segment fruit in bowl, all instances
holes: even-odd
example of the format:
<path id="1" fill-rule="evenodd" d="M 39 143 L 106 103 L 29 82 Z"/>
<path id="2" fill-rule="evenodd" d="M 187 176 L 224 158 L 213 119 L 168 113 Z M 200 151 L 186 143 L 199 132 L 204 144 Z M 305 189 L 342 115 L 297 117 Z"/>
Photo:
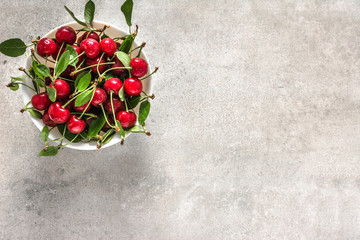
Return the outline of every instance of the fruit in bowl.
<path id="1" fill-rule="evenodd" d="M 21 40 L 17 38 L 7 40 L 0 44 L 0 52 L 8 56 L 16 57 L 25 53 L 27 47 L 31 49 L 26 68 L 19 68 L 25 75 L 20 77 L 12 77 L 8 87 L 15 92 L 21 85 L 25 106 L 20 112 L 29 112 L 35 125 L 41 130 L 40 137 L 45 143 L 45 147 L 38 155 L 45 156 L 52 156 L 57 154 L 59 149 L 66 146 L 74 149 L 89 150 L 110 146 L 119 142 L 123 144 L 126 137 L 131 133 L 143 133 L 151 135 L 146 128 L 145 122 L 150 110 L 150 103 L 154 96 L 151 92 L 151 78 L 158 68 L 151 72 L 148 60 L 143 51 L 145 43 L 138 45 L 135 40 L 138 32 L 138 25 L 132 33 L 131 26 L 132 0 L 126 0 L 121 8 L 129 28 L 128 34 L 114 26 L 94 20 L 95 5 L 91 0 L 86 3 L 84 14 L 85 22 L 79 20 L 65 5 L 65 8 L 76 21 L 62 26 L 51 31 L 42 38 L 38 37 L 28 46 Z"/>

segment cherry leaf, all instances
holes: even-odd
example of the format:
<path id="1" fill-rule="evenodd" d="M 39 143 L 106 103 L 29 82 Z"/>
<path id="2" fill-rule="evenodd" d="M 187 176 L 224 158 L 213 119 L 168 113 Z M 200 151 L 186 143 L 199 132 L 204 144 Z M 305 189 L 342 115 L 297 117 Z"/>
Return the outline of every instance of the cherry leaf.
<path id="1" fill-rule="evenodd" d="M 143 125 L 149 113 L 150 109 L 150 102 L 146 101 L 145 101 L 141 103 L 139 111 L 139 116 L 138 120 L 140 125 Z"/>
<path id="2" fill-rule="evenodd" d="M 42 130 L 40 136 L 43 141 L 46 142 L 48 138 L 49 133 L 49 129 L 48 126 L 45 125 Z"/>
<path id="3" fill-rule="evenodd" d="M 58 153 L 58 149 L 57 147 L 49 146 L 45 152 L 44 148 L 41 152 L 40 150 L 39 156 L 54 156 Z"/>
<path id="4" fill-rule="evenodd" d="M 95 6 L 94 2 L 93 2 L 90 0 L 86 3 L 85 7 L 84 16 L 85 21 L 91 26 L 92 26 L 92 23 L 94 18 L 95 10 Z"/>
<path id="5" fill-rule="evenodd" d="M 86 27 L 87 26 L 86 23 L 83 22 L 76 18 L 73 12 L 65 6 L 64 6 L 67 11 L 76 22 L 81 25 Z"/>
<path id="6" fill-rule="evenodd" d="M 17 38 L 12 38 L 14 39 L 9 39 L 5 41 L 0 44 L 0 52 L 4 54 L 5 55 L 12 57 L 16 57 L 24 54 L 26 50 L 27 46 L 25 44 L 21 39 Z"/>
<path id="7" fill-rule="evenodd" d="M 133 1 L 131 0 L 126 0 L 122 6 L 121 7 L 121 11 L 122 11 L 124 15 L 128 26 L 131 27 L 132 23 L 131 22 L 133 6 Z"/>

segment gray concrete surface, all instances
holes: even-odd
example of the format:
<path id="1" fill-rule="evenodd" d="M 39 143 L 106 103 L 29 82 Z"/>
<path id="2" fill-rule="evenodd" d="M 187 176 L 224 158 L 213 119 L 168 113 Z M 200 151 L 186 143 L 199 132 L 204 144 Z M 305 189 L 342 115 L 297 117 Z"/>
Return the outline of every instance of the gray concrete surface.
<path id="1" fill-rule="evenodd" d="M 38 131 L 28 116 L 18 112 L 22 107 L 21 92 L 14 93 L 4 87 L 0 88 L 1 123 L 0 128 L 0 239 L 145 239 L 154 240 L 191 239 L 219 240 L 234 239 L 360 239 L 360 108 L 360 2 L 348 0 L 320 1 L 278 1 L 196 0 L 190 1 L 140 0 L 135 3 L 133 21 L 140 26 L 138 42 L 147 41 L 146 51 L 152 65 L 161 67 L 155 78 L 155 96 L 148 125 L 154 136 L 132 135 L 123 147 L 119 145 L 99 151 L 86 152 L 64 149 L 55 158 L 41 158 L 36 155 L 42 146 Z M 64 3 L 79 16 L 86 1 L 2 0 L 0 4 L 0 41 L 13 37 L 19 37 L 28 41 L 71 19 L 63 8 Z M 126 29 L 118 1 L 96 1 L 97 10 L 96 19 L 111 22 Z M 14 59 L 1 56 L 0 69 L 3 86 L 10 77 L 18 74 L 16 68 L 25 64 L 25 56 Z"/>

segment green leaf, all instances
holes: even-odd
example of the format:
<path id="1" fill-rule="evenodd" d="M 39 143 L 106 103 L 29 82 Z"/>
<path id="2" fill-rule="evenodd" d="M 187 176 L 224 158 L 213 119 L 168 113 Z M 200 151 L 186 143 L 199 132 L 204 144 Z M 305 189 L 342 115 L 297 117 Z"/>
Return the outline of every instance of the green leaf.
<path id="1" fill-rule="evenodd" d="M 26 50 L 27 46 L 25 44 L 21 39 L 17 38 L 12 38 L 14 39 L 9 39 L 5 41 L 0 44 L 0 52 L 4 54 L 5 55 L 12 57 L 16 57 L 24 54 Z"/>
<path id="2" fill-rule="evenodd" d="M 106 38 L 111 38 L 103 32 L 102 37 L 101 35 L 101 40 L 105 39 Z"/>
<path id="3" fill-rule="evenodd" d="M 87 72 L 81 72 L 77 77 L 74 83 L 75 88 L 77 88 L 77 86 L 80 80 Z"/>
<path id="4" fill-rule="evenodd" d="M 68 140 L 71 141 L 73 140 L 74 143 L 82 141 L 85 137 L 82 136 L 82 133 L 84 133 L 84 131 L 78 135 L 79 136 L 75 138 L 76 134 L 74 134 L 68 131 L 66 127 L 66 124 L 59 124 L 57 127 L 61 135 L 64 133 L 64 129 L 65 131 L 64 137 Z M 75 139 L 75 140 L 72 139 L 76 138 Z"/>
<path id="5" fill-rule="evenodd" d="M 92 26 L 92 23 L 94 18 L 95 8 L 95 4 L 90 0 L 86 3 L 85 7 L 84 16 L 85 21 L 90 25 Z"/>
<path id="6" fill-rule="evenodd" d="M 11 77 L 11 82 L 16 82 L 14 81 L 22 82 L 25 77 L 26 79 L 26 76 L 21 76 L 23 77 Z"/>
<path id="7" fill-rule="evenodd" d="M 143 125 L 149 113 L 150 109 L 150 102 L 146 101 L 145 101 L 141 103 L 139 112 L 139 116 L 138 120 L 140 125 Z"/>
<path id="8" fill-rule="evenodd" d="M 88 72 L 80 78 L 78 82 L 75 82 L 76 85 L 75 86 L 79 91 L 83 91 L 84 90 L 89 86 L 91 79 L 91 74 L 92 73 Z"/>
<path id="9" fill-rule="evenodd" d="M 34 66 L 34 70 L 35 68 L 37 72 L 43 77 L 50 77 L 50 71 L 49 67 L 48 67 L 45 65 L 42 64 Z"/>
<path id="10" fill-rule="evenodd" d="M 45 84 L 43 80 L 39 78 L 36 78 L 35 80 L 38 86 L 43 87 L 45 87 Z"/>
<path id="11" fill-rule="evenodd" d="M 90 101 L 91 98 L 94 92 L 94 90 L 89 90 L 87 91 L 86 91 L 82 93 L 76 98 L 75 102 L 75 106 L 77 107 L 83 105 L 89 101 Z"/>
<path id="12" fill-rule="evenodd" d="M 105 144 L 109 142 L 110 140 L 111 142 L 111 140 L 115 134 L 115 133 L 114 129 L 110 129 L 104 134 L 103 135 L 103 141 L 102 139 L 101 144 Z"/>
<path id="13" fill-rule="evenodd" d="M 17 91 L 19 88 L 19 84 L 15 83 L 11 83 L 11 85 L 10 89 L 13 91 Z"/>
<path id="14" fill-rule="evenodd" d="M 85 23 L 81 21 L 75 17 L 74 13 L 65 6 L 64 6 L 67 11 L 71 16 L 77 23 L 86 27 L 87 26 L 86 23 Z"/>
<path id="15" fill-rule="evenodd" d="M 40 151 L 39 156 L 53 156 L 57 155 L 58 151 L 58 148 L 57 147 L 49 146 L 46 151 L 44 149 Z"/>
<path id="16" fill-rule="evenodd" d="M 42 74 L 39 70 L 38 68 L 39 64 L 34 60 L 32 63 L 32 70 L 34 71 L 35 75 L 42 79 L 44 79 L 43 75 Z"/>
<path id="17" fill-rule="evenodd" d="M 133 5 L 133 1 L 131 0 L 126 0 L 122 6 L 121 7 L 121 11 L 122 11 L 124 15 L 128 26 L 130 27 L 132 25 L 131 22 L 132 13 Z"/>
<path id="18" fill-rule="evenodd" d="M 57 92 L 55 88 L 48 87 L 47 90 L 47 94 L 49 98 L 52 102 L 55 102 L 56 100 Z"/>
<path id="19" fill-rule="evenodd" d="M 122 42 L 120 48 L 119 46 L 119 51 L 120 51 L 124 52 L 128 54 L 131 48 L 132 44 L 134 40 L 134 37 L 131 35 L 129 36 Z"/>
<path id="20" fill-rule="evenodd" d="M 106 120 L 103 113 L 100 117 L 92 121 L 89 127 L 88 134 L 88 135 L 90 138 L 94 137 L 100 132 L 102 128 L 105 124 L 106 122 Z"/>
<path id="21" fill-rule="evenodd" d="M 123 129 L 119 121 L 120 120 L 116 120 L 116 123 L 117 125 L 120 129 L 119 134 L 123 137 L 127 136 L 126 135 L 126 133 Z"/>
<path id="22" fill-rule="evenodd" d="M 40 119 L 42 119 L 42 115 L 39 111 L 31 109 L 26 110 L 34 117 Z"/>
<path id="23" fill-rule="evenodd" d="M 116 57 L 119 59 L 124 66 L 125 67 L 129 67 L 130 65 L 130 61 L 131 59 L 129 55 L 124 52 L 120 51 L 116 52 L 115 53 Z"/>
<path id="24" fill-rule="evenodd" d="M 40 136 L 43 141 L 46 142 L 48 138 L 49 133 L 49 129 L 48 126 L 45 125 L 42 130 Z"/>
<path id="25" fill-rule="evenodd" d="M 78 53 L 76 51 L 73 46 L 69 45 L 67 45 L 66 48 L 67 51 L 69 51 L 69 65 L 73 66 L 77 66 L 76 65 L 79 59 L 76 57 L 78 57 Z"/>
<path id="26" fill-rule="evenodd" d="M 125 101 L 124 90 L 124 84 L 119 91 L 118 95 L 120 99 L 120 100 L 124 102 Z"/>
<path id="27" fill-rule="evenodd" d="M 141 97 L 139 94 L 138 96 L 133 96 L 128 102 L 128 104 L 129 102 L 128 107 L 131 109 L 135 108 L 138 104 L 141 98 Z"/>
<path id="28" fill-rule="evenodd" d="M 135 125 L 135 126 L 128 130 L 126 131 L 135 133 L 144 132 L 144 130 L 143 130 L 137 125 Z"/>
<path id="29" fill-rule="evenodd" d="M 61 56 L 58 61 L 55 67 L 54 71 L 56 76 L 58 76 L 65 71 L 69 64 L 70 60 L 70 55 L 69 51 L 65 51 Z"/>

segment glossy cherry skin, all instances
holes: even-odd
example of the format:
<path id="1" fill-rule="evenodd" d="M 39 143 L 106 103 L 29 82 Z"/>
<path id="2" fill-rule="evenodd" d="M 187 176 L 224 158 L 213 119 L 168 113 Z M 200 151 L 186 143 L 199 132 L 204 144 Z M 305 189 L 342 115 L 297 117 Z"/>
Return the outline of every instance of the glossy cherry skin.
<path id="1" fill-rule="evenodd" d="M 77 107 L 76 105 L 75 107 L 75 101 L 73 101 L 73 107 L 76 112 L 80 112 L 82 113 L 85 109 L 85 112 L 88 112 L 90 110 L 91 106 L 92 105 L 88 103 L 90 102 L 88 102 L 82 105 Z"/>
<path id="2" fill-rule="evenodd" d="M 125 108 L 124 102 L 123 102 L 117 97 L 113 97 L 113 105 L 115 114 L 126 109 Z M 107 112 L 111 114 L 113 113 L 111 104 L 111 100 L 112 99 L 108 98 L 104 106 Z"/>
<path id="3" fill-rule="evenodd" d="M 125 80 L 124 85 L 124 89 L 126 93 L 130 96 L 135 96 L 139 95 L 142 91 L 143 88 L 142 83 L 139 79 L 135 78 L 129 78 Z"/>
<path id="4" fill-rule="evenodd" d="M 101 60 L 99 59 L 102 57 L 100 56 L 97 57 L 92 59 L 88 58 L 85 61 L 85 65 L 87 66 L 91 66 L 96 64 L 97 65 L 99 62 L 100 60 L 100 63 L 101 64 L 106 62 L 103 57 Z M 95 66 L 91 67 L 91 69 L 94 73 L 98 73 L 98 69 L 101 74 L 105 69 L 106 65 L 100 65 L 99 64 L 99 68 L 97 68 L 97 66 Z"/>
<path id="5" fill-rule="evenodd" d="M 88 38 L 86 39 L 80 43 L 80 47 L 85 53 L 88 58 L 94 58 L 98 56 L 100 52 L 100 47 L 99 43 L 95 40 L 91 38 Z"/>
<path id="6" fill-rule="evenodd" d="M 51 104 L 52 103 L 47 94 L 48 93 L 42 92 L 44 93 L 37 94 L 32 97 L 31 102 L 34 108 L 41 111 L 47 109 Z"/>
<path id="7" fill-rule="evenodd" d="M 54 40 L 49 38 L 43 38 L 38 42 L 36 47 L 37 53 L 41 56 L 45 57 L 45 56 L 54 54 L 56 52 L 57 46 Z"/>
<path id="8" fill-rule="evenodd" d="M 108 93 L 106 94 L 110 94 L 111 89 L 113 92 L 113 94 L 118 95 L 119 91 L 123 85 L 121 80 L 118 78 L 111 78 L 105 81 L 103 88 Z"/>
<path id="9" fill-rule="evenodd" d="M 67 128 L 71 133 L 76 134 L 80 133 L 84 130 L 86 125 L 85 121 L 82 120 L 77 118 L 75 115 L 71 115 L 68 121 L 67 122 Z"/>
<path id="10" fill-rule="evenodd" d="M 117 113 L 116 118 L 119 121 L 122 128 L 127 129 L 132 127 L 135 126 L 137 119 L 136 115 L 132 112 L 121 111 Z"/>
<path id="11" fill-rule="evenodd" d="M 117 48 L 116 42 L 113 39 L 109 38 L 104 38 L 100 43 L 100 49 L 104 52 L 105 52 L 108 57 L 111 57 L 116 52 Z"/>
<path id="12" fill-rule="evenodd" d="M 56 99 L 63 99 L 68 97 L 70 93 L 70 88 L 69 84 L 65 81 L 61 79 L 57 79 L 56 81 L 55 79 L 55 86 L 54 83 L 51 83 L 49 87 L 54 88 L 55 88 L 57 93 L 56 94 Z"/>
<path id="13" fill-rule="evenodd" d="M 97 33 L 95 32 L 86 32 L 81 36 L 80 41 L 80 42 L 88 38 L 90 38 L 94 39 L 98 42 L 100 42 L 100 39 Z"/>
<path id="14" fill-rule="evenodd" d="M 147 74 L 148 68 L 148 64 L 144 59 L 140 58 L 134 58 L 130 60 L 130 65 L 132 68 L 131 73 L 132 77 L 139 78 Z"/>
<path id="15" fill-rule="evenodd" d="M 101 88 L 96 88 L 95 91 L 93 98 L 91 102 L 92 105 L 96 107 L 103 103 L 107 100 L 107 95 L 105 91 Z"/>
<path id="16" fill-rule="evenodd" d="M 50 127 L 55 127 L 57 124 L 51 120 L 47 111 L 43 114 L 42 120 L 44 124 Z"/>
<path id="17" fill-rule="evenodd" d="M 63 41 L 67 44 L 71 45 L 75 43 L 76 39 L 76 33 L 74 29 L 68 26 L 63 26 L 58 29 L 55 36 L 56 37 L 56 41 L 61 45 Z"/>
<path id="18" fill-rule="evenodd" d="M 48 110 L 48 113 L 50 118 L 54 123 L 58 124 L 65 123 L 70 117 L 70 112 L 67 108 L 63 108 L 61 103 L 60 102 L 56 102 L 52 104 L 51 104 Z"/>
<path id="19" fill-rule="evenodd" d="M 129 72 L 128 71 L 127 69 L 113 69 L 112 72 L 116 75 L 120 76 L 125 75 Z M 121 62 L 116 56 L 115 59 L 115 63 L 112 67 L 112 68 L 119 67 L 124 67 L 124 66 Z"/>

